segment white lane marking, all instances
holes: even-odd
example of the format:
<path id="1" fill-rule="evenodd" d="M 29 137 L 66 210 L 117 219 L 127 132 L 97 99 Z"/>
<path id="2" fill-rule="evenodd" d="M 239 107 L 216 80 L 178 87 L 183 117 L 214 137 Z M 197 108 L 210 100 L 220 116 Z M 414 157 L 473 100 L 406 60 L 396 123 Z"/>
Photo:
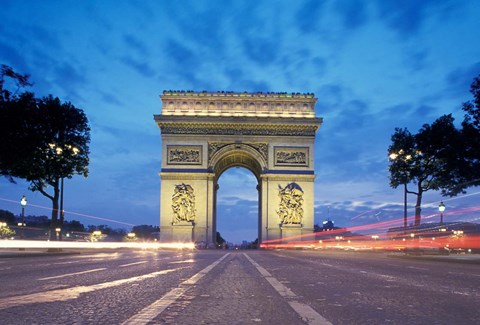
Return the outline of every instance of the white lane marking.
<path id="1" fill-rule="evenodd" d="M 193 285 L 210 271 L 231 253 L 227 253 L 216 261 L 211 264 L 190 278 L 181 283 L 180 283 L 178 287 L 173 289 L 166 294 L 158 300 L 141 310 L 137 313 L 121 324 L 124 325 L 130 324 L 135 325 L 146 324 L 150 322 L 159 315 L 169 306 L 173 303 L 187 291 Z"/>
<path id="2" fill-rule="evenodd" d="M 412 266 L 408 266 L 407 268 L 417 270 L 422 270 L 426 271 L 430 270 L 428 268 L 416 267 Z"/>
<path id="3" fill-rule="evenodd" d="M 140 262 L 136 262 L 120 265 L 118 266 L 120 267 L 125 267 L 135 265 L 147 263 L 149 261 L 138 261 Z"/>
<path id="4" fill-rule="evenodd" d="M 129 283 L 142 281 L 146 279 L 152 278 L 172 272 L 184 269 L 184 267 L 180 267 L 180 268 L 164 270 L 130 278 L 101 283 L 89 286 L 79 286 L 56 290 L 52 290 L 30 294 L 0 298 L 0 310 L 13 307 L 35 303 L 42 303 L 72 300 L 78 298 L 80 294 L 127 284 Z"/>
<path id="5" fill-rule="evenodd" d="M 51 263 L 54 265 L 60 265 L 71 264 L 83 262 L 83 261 L 76 260 L 76 261 L 61 262 Z"/>
<path id="6" fill-rule="evenodd" d="M 383 278 L 387 279 L 387 281 L 393 281 L 397 279 L 393 276 L 381 274 L 379 274 L 377 275 Z"/>
<path id="7" fill-rule="evenodd" d="M 72 273 L 55 276 L 42 278 L 36 279 L 40 281 L 55 279 L 72 276 L 84 274 L 101 271 L 106 270 L 106 268 L 98 268 L 100 269 L 95 269 L 84 271 Z"/>
<path id="8" fill-rule="evenodd" d="M 195 263 L 195 260 L 193 259 L 188 259 L 190 260 L 185 260 L 179 261 L 169 262 L 169 264 L 175 264 L 190 263 Z"/>
<path id="9" fill-rule="evenodd" d="M 275 278 L 265 269 L 257 263 L 250 257 L 245 253 L 243 253 L 247 259 L 251 262 L 262 275 L 282 297 L 289 298 L 288 303 L 297 313 L 301 318 L 309 324 L 316 325 L 333 325 L 331 323 L 318 313 L 311 307 L 305 304 L 293 299 L 299 297 L 288 288 L 281 283 Z"/>

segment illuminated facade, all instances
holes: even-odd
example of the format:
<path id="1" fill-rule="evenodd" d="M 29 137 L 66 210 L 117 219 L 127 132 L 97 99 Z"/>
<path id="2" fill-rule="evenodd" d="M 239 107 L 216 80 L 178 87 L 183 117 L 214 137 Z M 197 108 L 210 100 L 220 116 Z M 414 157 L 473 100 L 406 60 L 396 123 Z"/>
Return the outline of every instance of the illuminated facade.
<path id="1" fill-rule="evenodd" d="M 311 94 L 198 92 L 166 91 L 160 96 L 162 103 L 162 113 L 153 117 L 161 131 L 162 151 L 160 210 L 160 241 L 192 241 L 208 245 L 215 244 L 216 224 L 216 199 L 218 187 L 217 181 L 223 172 L 232 167 L 244 167 L 254 174 L 258 182 L 258 237 L 260 243 L 270 240 L 279 239 L 286 241 L 295 236 L 313 232 L 314 216 L 314 143 L 316 133 L 323 119 L 315 117 L 315 104 L 317 99 Z"/>

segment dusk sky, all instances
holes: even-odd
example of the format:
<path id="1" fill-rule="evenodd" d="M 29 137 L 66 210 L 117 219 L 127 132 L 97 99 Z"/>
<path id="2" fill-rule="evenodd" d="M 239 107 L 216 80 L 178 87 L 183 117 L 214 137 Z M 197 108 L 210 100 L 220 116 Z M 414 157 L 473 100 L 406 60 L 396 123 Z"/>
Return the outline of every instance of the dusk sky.
<path id="1" fill-rule="evenodd" d="M 315 222 L 319 224 L 328 217 L 334 220 L 336 226 L 364 225 L 403 217 L 403 188 L 389 188 L 387 150 L 395 127 L 407 127 L 412 133 L 444 114 L 452 113 L 459 125 L 463 117 L 461 104 L 473 98 L 468 89 L 474 77 L 480 75 L 480 1 L 405 0 L 273 1 L 147 1 L 54 1 L 0 0 L 0 63 L 10 66 L 20 73 L 28 73 L 35 84 L 31 89 L 38 97 L 52 94 L 84 110 L 91 124 L 90 173 L 87 179 L 77 176 L 65 182 L 65 215 L 67 220 L 77 219 L 84 224 L 106 224 L 114 228 L 130 229 L 132 225 L 159 225 L 161 146 L 160 132 L 152 117 L 161 112 L 160 94 L 165 90 L 314 93 L 317 98 L 316 115 L 325 119 L 318 133 L 315 146 Z M 227 241 L 254 240 L 257 236 L 257 196 L 255 176 L 245 169 L 233 168 L 221 176 L 218 202 L 218 229 Z M 10 184 L 6 179 L 0 179 L 0 208 L 20 214 L 20 197 L 25 194 L 28 198 L 27 215 L 50 215 L 51 202 L 39 193 L 29 192 L 27 183 Z M 443 199 L 447 207 L 445 221 L 462 219 L 479 222 L 480 212 L 463 216 L 453 211 L 479 205 L 480 188 L 471 188 L 466 196 Z M 436 221 L 441 194 L 427 192 L 424 198 L 424 222 Z M 414 196 L 409 196 L 409 216 L 414 215 Z"/>

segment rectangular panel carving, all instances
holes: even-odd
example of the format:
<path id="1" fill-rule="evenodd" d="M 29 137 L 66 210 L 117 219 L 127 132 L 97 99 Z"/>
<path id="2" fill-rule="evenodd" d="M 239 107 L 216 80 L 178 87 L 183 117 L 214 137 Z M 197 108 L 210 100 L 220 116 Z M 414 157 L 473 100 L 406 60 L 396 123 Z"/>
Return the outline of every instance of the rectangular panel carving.
<path id="1" fill-rule="evenodd" d="M 309 147 L 274 147 L 274 164 L 277 166 L 289 166 L 308 167 L 309 163 Z"/>
<path id="2" fill-rule="evenodd" d="M 181 146 L 173 145 L 167 145 L 167 165 L 197 165 L 202 164 L 202 146 L 192 145 L 185 145 Z"/>

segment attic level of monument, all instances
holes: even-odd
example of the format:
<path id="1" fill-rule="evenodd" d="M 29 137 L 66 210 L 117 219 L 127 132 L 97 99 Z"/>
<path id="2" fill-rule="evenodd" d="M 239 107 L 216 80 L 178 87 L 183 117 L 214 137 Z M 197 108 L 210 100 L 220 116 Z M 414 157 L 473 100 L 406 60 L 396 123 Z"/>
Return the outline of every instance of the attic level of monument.
<path id="1" fill-rule="evenodd" d="M 315 114 L 314 107 L 317 100 L 313 94 L 287 93 L 246 93 L 224 92 L 204 92 L 164 91 L 160 97 L 162 101 L 162 115 L 195 116 L 256 117 L 306 118 L 315 118 Z"/>

